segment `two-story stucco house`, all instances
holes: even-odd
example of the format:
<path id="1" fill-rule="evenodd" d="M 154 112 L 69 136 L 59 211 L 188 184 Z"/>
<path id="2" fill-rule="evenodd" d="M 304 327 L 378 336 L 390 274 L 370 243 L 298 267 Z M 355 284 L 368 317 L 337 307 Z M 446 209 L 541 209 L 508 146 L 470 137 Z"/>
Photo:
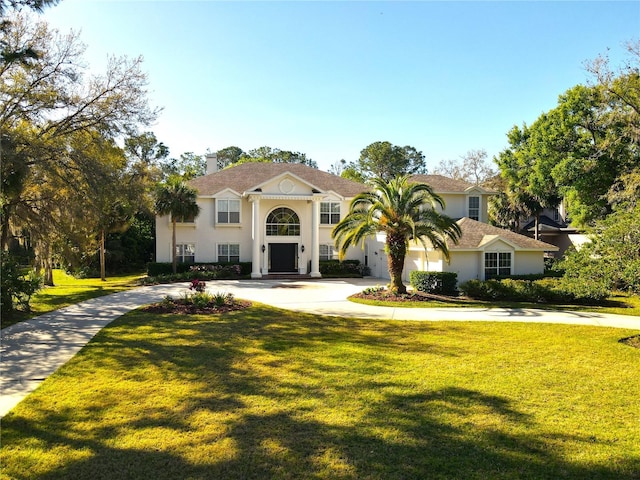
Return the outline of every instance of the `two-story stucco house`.
<path id="1" fill-rule="evenodd" d="M 178 222 L 177 253 L 179 262 L 252 262 L 252 279 L 275 273 L 306 274 L 320 278 L 319 261 L 338 258 L 331 234 L 332 229 L 348 211 L 349 205 L 354 196 L 369 187 L 301 164 L 248 163 L 217 171 L 215 154 L 207 158 L 207 174 L 188 183 L 198 191 L 199 216 L 191 221 Z M 493 193 L 482 188 L 436 175 L 420 175 L 412 177 L 413 181 L 428 183 L 446 202 L 445 214 L 457 219 L 463 233 L 460 244 L 450 246 L 451 262 L 444 261 L 440 251 L 426 251 L 420 246 L 412 246 L 405 264 L 406 280 L 411 270 L 457 271 L 459 281 L 508 274 L 540 273 L 544 268 L 543 257 L 545 251 L 554 251 L 557 247 L 487 225 L 487 199 Z M 362 248 L 351 248 L 347 253 L 346 259 L 357 259 L 370 268 L 373 276 L 389 278 L 383 237 L 379 236 L 367 241 Z M 159 262 L 171 262 L 171 223 L 168 216 L 156 218 L 156 257 Z"/>

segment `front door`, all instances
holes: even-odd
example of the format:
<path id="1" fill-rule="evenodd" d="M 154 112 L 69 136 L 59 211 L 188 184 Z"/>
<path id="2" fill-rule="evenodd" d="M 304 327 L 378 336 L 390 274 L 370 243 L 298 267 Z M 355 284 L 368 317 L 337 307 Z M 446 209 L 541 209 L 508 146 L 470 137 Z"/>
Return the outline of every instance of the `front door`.
<path id="1" fill-rule="evenodd" d="M 277 273 L 280 272 L 284 272 L 288 273 L 297 272 L 297 243 L 269 243 L 269 272 Z"/>

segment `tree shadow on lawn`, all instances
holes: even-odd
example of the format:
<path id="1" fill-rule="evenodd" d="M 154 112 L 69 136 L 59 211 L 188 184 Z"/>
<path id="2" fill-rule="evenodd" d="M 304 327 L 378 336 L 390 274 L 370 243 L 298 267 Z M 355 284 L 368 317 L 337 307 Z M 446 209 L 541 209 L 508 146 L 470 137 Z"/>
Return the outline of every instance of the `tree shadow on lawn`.
<path id="1" fill-rule="evenodd" d="M 102 331 L 83 354 L 73 360 L 73 375 L 90 374 L 97 369 L 113 372 L 113 385 L 84 395 L 92 400 L 57 404 L 53 393 L 32 396 L 27 408 L 37 413 L 23 418 L 21 409 L 3 419 L 3 442 L 7 450 L 25 442 L 43 449 L 71 450 L 79 454 L 40 474 L 38 478 L 112 479 L 166 478 L 257 479 L 277 478 L 352 479 L 464 478 L 633 479 L 640 465 L 639 459 L 620 459 L 615 466 L 585 465 L 562 458 L 562 443 L 593 445 L 594 439 L 577 436 L 540 433 L 533 418 L 517 409 L 509 399 L 458 386 L 411 393 L 395 393 L 407 387 L 387 373 L 383 352 L 406 348 L 408 356 L 419 351 L 441 356 L 446 348 L 427 342 L 403 341 L 413 326 L 407 324 L 399 335 L 393 323 L 358 321 L 300 315 L 300 322 L 283 322 L 277 310 L 260 308 L 216 318 L 131 315 Z M 188 385 L 172 404 L 164 402 L 162 387 L 153 392 L 157 400 L 149 399 L 143 383 L 149 372 L 162 378 L 170 389 Z M 123 400 L 117 386 L 129 382 L 140 389 L 124 388 L 133 415 L 123 415 L 112 408 Z M 124 433 L 140 437 L 140 444 L 134 448 L 120 446 Z M 210 432 L 197 424 L 218 422 Z M 350 354 L 358 358 L 355 364 L 341 357 Z M 446 327 L 414 327 L 437 331 Z M 343 375 L 340 368 L 352 369 Z"/>

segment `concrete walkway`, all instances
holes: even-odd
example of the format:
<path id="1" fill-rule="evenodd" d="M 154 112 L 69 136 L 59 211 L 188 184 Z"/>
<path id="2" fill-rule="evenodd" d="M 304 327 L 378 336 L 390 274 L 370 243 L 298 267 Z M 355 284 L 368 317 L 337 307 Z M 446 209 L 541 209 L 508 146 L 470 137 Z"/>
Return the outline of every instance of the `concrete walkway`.
<path id="1" fill-rule="evenodd" d="M 42 381 L 70 359 L 102 328 L 120 316 L 140 306 L 158 301 L 168 295 L 178 297 L 187 292 L 187 283 L 143 287 L 94 299 L 55 311 L 12 326 L 2 330 L 0 376 L 0 417 L 4 415 L 39 385 Z M 377 307 L 351 303 L 345 298 L 367 287 L 387 283 L 381 279 L 368 278 L 364 279 L 291 281 L 259 280 L 246 281 L 226 280 L 208 282 L 209 292 L 228 292 L 240 298 L 272 305 L 276 307 L 317 314 L 379 319 L 432 321 L 488 321 L 558 323 L 614 327 L 640 330 L 640 317 L 580 312 L 560 312 L 537 309 L 467 308 L 405 308 Z"/>

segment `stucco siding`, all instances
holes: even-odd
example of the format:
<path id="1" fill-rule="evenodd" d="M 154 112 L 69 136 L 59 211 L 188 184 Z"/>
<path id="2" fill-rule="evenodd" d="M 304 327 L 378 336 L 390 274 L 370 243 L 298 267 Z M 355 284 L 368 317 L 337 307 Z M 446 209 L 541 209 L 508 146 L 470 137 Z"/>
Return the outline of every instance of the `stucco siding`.
<path id="1" fill-rule="evenodd" d="M 450 262 L 443 264 L 443 271 L 449 272 L 453 272 L 457 274 L 458 285 L 459 284 L 472 279 L 480 279 L 481 259 L 482 252 L 462 252 L 452 252 Z"/>
<path id="2" fill-rule="evenodd" d="M 544 272 L 544 257 L 542 252 L 535 252 L 519 251 L 521 252 L 516 252 L 513 271 L 515 275 L 537 274 Z"/>
<path id="3" fill-rule="evenodd" d="M 467 215 L 466 210 L 466 196 L 457 194 L 458 195 L 450 194 L 442 194 L 440 195 L 446 203 L 446 207 L 444 211 L 447 215 L 453 218 L 459 218 L 463 217 Z"/>

